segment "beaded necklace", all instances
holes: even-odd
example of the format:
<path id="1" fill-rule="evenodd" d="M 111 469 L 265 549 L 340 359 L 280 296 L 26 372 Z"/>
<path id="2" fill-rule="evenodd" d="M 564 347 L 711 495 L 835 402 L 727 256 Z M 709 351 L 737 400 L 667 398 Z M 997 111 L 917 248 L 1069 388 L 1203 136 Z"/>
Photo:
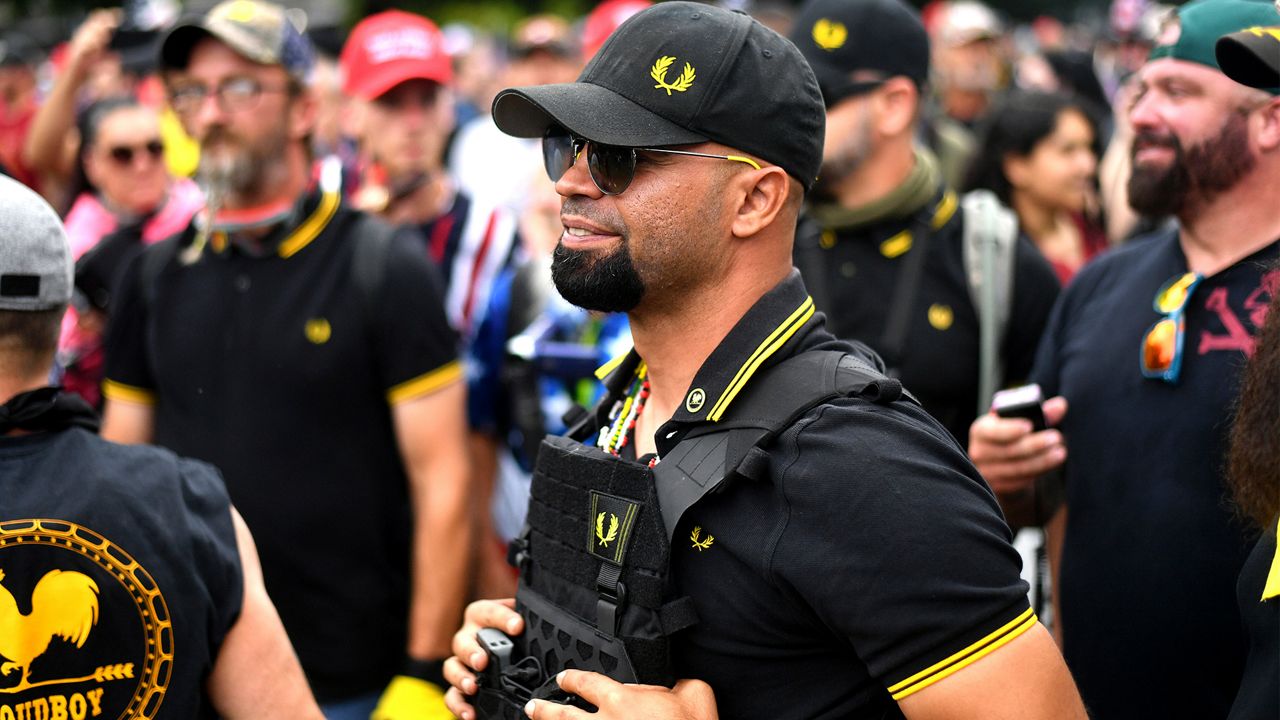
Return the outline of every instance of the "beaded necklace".
<path id="1" fill-rule="evenodd" d="M 642 362 L 637 369 L 635 377 L 626 394 L 615 402 L 608 416 L 609 423 L 601 429 L 596 442 L 598 447 L 615 456 L 619 456 L 634 434 L 635 427 L 650 394 L 650 385 L 647 376 L 647 368 Z M 655 455 L 648 463 L 651 468 L 657 464 L 659 458 Z"/>

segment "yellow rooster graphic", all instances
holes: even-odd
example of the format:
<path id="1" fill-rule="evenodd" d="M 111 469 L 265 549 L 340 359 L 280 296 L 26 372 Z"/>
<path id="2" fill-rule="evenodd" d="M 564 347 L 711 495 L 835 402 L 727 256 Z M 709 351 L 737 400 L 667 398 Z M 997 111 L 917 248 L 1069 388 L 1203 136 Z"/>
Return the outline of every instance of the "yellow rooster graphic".
<path id="1" fill-rule="evenodd" d="M 31 611 L 29 615 L 22 615 L 11 593 L 0 584 L 0 655 L 9 661 L 0 663 L 0 674 L 7 676 L 15 670 L 21 670 L 22 676 L 19 684 L 7 692 L 17 692 L 32 686 L 29 680 L 30 664 L 47 650 L 55 635 L 82 648 L 98 618 L 98 587 L 91 577 L 72 571 L 51 570 L 39 580 L 32 594 Z M 0 581 L 4 580 L 4 573 L 0 570 Z"/>

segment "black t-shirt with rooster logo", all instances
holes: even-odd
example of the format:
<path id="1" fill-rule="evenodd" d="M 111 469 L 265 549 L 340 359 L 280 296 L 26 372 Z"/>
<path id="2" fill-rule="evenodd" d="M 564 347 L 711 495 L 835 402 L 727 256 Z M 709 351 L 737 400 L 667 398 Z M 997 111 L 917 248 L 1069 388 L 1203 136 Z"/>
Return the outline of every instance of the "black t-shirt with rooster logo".
<path id="1" fill-rule="evenodd" d="M 228 496 L 221 479 L 211 466 L 152 447 L 114 445 L 80 428 L 60 432 L 0 437 L 0 718 L 215 718 L 202 690 L 225 635 L 239 615 L 244 591 Z"/>

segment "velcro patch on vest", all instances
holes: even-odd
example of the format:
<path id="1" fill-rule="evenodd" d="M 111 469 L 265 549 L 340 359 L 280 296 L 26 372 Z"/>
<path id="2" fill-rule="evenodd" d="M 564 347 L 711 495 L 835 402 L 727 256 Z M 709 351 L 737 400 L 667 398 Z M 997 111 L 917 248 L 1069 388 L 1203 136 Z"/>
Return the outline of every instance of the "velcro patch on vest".
<path id="1" fill-rule="evenodd" d="M 588 534 L 588 548 L 591 553 L 601 559 L 618 565 L 622 564 L 627 550 L 631 532 L 640 509 L 640 503 L 608 494 L 592 491 L 591 496 Z"/>

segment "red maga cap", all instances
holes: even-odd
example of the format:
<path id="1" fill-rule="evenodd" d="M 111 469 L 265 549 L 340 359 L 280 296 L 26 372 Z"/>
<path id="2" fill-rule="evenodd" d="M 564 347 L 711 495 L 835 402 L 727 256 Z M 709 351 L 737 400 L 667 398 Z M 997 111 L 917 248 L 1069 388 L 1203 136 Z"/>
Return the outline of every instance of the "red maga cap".
<path id="1" fill-rule="evenodd" d="M 419 15 L 393 10 L 369 16 L 354 27 L 342 51 L 339 63 L 345 76 L 343 89 L 346 94 L 365 100 L 374 100 L 402 82 L 414 79 L 424 79 L 447 85 L 452 81 L 451 57 L 445 52 L 443 35 L 434 23 Z"/>

